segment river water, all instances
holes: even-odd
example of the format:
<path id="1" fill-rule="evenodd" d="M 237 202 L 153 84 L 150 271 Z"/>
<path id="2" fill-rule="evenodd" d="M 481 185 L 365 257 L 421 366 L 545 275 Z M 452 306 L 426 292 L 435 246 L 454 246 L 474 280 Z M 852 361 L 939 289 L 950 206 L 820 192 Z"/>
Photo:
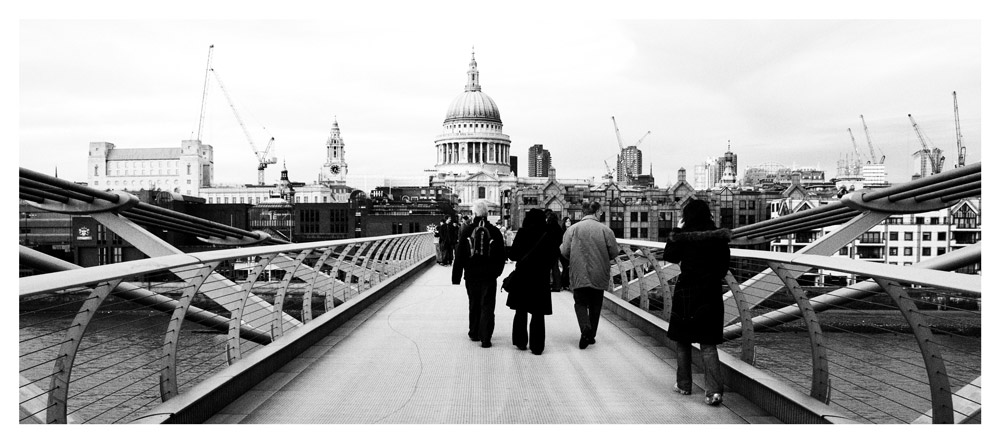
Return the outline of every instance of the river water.
<path id="1" fill-rule="evenodd" d="M 81 421 L 92 423 L 130 422 L 160 403 L 159 380 L 161 365 L 160 354 L 168 321 L 165 315 L 118 312 L 99 314 L 88 329 L 74 368 L 68 411 Z M 909 423 L 930 408 L 927 377 L 914 337 L 906 333 L 859 334 L 848 332 L 825 333 L 832 384 L 831 404 L 842 410 L 847 418 L 870 423 Z M 47 314 L 23 314 L 20 319 L 21 375 L 43 390 L 48 390 L 55 356 L 73 314 Z M 758 333 L 755 366 L 774 375 L 778 379 L 799 386 L 800 391 L 808 393 L 811 383 L 811 359 L 808 335 L 803 332 Z M 226 337 L 187 322 L 182 329 L 179 348 L 181 392 L 226 367 Z M 980 338 L 938 334 L 933 337 L 942 350 L 954 392 L 981 374 L 981 343 Z M 739 355 L 738 342 L 731 342 L 720 348 L 733 355 Z M 244 354 L 253 347 L 243 344 Z"/>

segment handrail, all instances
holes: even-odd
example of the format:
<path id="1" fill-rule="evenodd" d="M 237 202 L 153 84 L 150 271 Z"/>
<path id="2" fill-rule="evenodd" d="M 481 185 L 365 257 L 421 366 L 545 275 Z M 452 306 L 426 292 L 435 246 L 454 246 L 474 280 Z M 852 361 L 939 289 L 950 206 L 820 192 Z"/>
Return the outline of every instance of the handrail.
<path id="1" fill-rule="evenodd" d="M 21 304 L 21 423 L 120 422 L 149 407 L 155 400 L 165 401 L 206 377 L 252 353 L 278 344 L 281 336 L 315 319 L 312 311 L 315 296 L 323 298 L 323 321 L 350 299 L 364 298 L 400 275 L 407 275 L 434 255 L 429 231 L 385 236 L 228 249 L 186 254 L 182 253 L 75 270 L 71 264 L 40 256 L 22 247 L 25 261 L 51 273 L 21 278 L 18 285 Z M 262 257 L 248 277 L 238 284 L 216 273 L 223 262 L 249 257 Z M 266 268 L 285 272 L 277 287 L 257 280 Z M 125 400 L 102 401 L 121 391 L 130 392 Z M 191 332 L 195 324 L 207 329 L 208 335 Z M 369 251 L 360 262 L 356 251 Z"/>
<path id="2" fill-rule="evenodd" d="M 838 353 L 850 358 L 851 351 L 838 350 L 830 341 L 844 341 L 840 336 L 832 340 L 824 318 L 857 311 L 851 304 L 865 303 L 883 311 L 894 308 L 913 334 L 919 353 L 897 364 L 912 366 L 914 360 L 923 360 L 926 377 L 927 394 L 905 393 L 923 398 L 926 404 L 916 417 L 905 420 L 919 423 L 926 418 L 935 423 L 962 422 L 980 412 L 978 373 L 956 380 L 946 368 L 957 365 L 942 357 L 941 349 L 952 345 L 929 331 L 939 328 L 938 323 L 949 319 L 968 317 L 941 316 L 918 309 L 918 305 L 947 309 L 949 296 L 975 303 L 981 298 L 981 276 L 946 271 L 981 261 L 982 245 L 978 243 L 921 262 L 916 266 L 898 266 L 839 257 L 738 249 L 731 249 L 733 264 L 759 263 L 747 269 L 736 269 L 746 281 L 737 281 L 731 273 L 726 280 L 731 291 L 723 298 L 734 297 L 740 323 L 725 327 L 725 340 L 739 340 L 742 361 L 753 364 L 760 346 L 754 330 L 759 327 L 772 328 L 805 320 L 813 371 L 803 375 L 813 381 L 804 387 L 808 394 L 819 401 L 828 402 L 845 394 L 832 394 L 834 373 L 829 366 L 851 366 L 834 359 Z M 643 309 L 649 309 L 652 294 L 662 297 L 662 317 L 668 319 L 671 289 L 661 285 L 680 273 L 679 265 L 653 260 L 664 243 L 619 238 L 618 242 L 623 251 L 612 265 L 613 293 Z M 807 278 L 799 281 L 811 269 L 823 275 L 844 275 L 851 284 L 813 297 L 807 297 L 806 284 L 814 284 Z M 784 290 L 796 300 L 777 302 L 775 295 Z M 967 385 L 957 394 L 952 395 L 948 385 Z M 943 295 L 943 301 L 919 295 L 927 293 Z M 753 296 L 753 315 L 744 297 Z M 759 277 L 768 273 L 780 276 L 776 280 Z M 888 301 L 869 301 L 880 294 Z M 780 309 L 764 308 L 775 304 L 785 303 Z M 858 400 L 836 399 L 852 405 Z M 864 377 L 877 377 L 875 373 L 866 373 Z M 809 361 L 810 352 L 800 357 Z M 957 364 L 964 371 L 967 364 Z M 635 288 L 648 288 L 637 293 Z"/>
<path id="3" fill-rule="evenodd" d="M 427 235 L 427 233 L 412 233 L 385 236 L 302 243 L 247 247 L 235 249 L 214 250 L 189 254 L 166 256 L 116 263 L 97 267 L 83 268 L 60 272 L 58 278 L 45 274 L 19 278 L 20 297 L 25 297 L 70 288 L 90 285 L 118 277 L 130 277 L 190 265 L 204 264 L 266 254 L 283 253 L 307 249 L 331 248 L 356 243 L 360 241 L 378 241 L 403 236 Z"/>
<path id="4" fill-rule="evenodd" d="M 910 284 L 939 287 L 958 291 L 969 294 L 977 294 L 981 292 L 981 277 L 973 275 L 950 273 L 931 273 L 919 268 L 898 266 L 841 257 L 830 257 L 807 254 L 794 254 L 733 248 L 730 255 L 734 258 L 741 258 L 774 261 L 791 265 L 801 265 L 874 277 L 891 277 L 893 280 Z M 662 248 L 664 243 L 626 239 L 618 239 L 619 245 L 628 245 L 640 248 Z M 973 253 L 978 255 L 981 247 L 977 244 L 963 249 L 965 253 Z M 678 266 L 669 263 L 664 266 Z"/>

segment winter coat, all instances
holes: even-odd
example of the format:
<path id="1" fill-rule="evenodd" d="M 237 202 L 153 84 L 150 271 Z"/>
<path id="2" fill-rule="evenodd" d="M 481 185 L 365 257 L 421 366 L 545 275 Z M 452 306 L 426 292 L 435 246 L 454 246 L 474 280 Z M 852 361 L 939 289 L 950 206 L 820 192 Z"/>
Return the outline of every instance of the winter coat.
<path id="1" fill-rule="evenodd" d="M 569 277 L 570 289 L 585 288 L 592 288 L 602 290 L 608 289 L 610 281 L 610 269 L 611 261 L 619 254 L 619 247 L 612 230 L 597 220 L 595 215 L 587 215 L 579 222 L 572 225 L 565 231 L 560 248 L 561 255 L 569 259 Z"/>
<path id="2" fill-rule="evenodd" d="M 558 228 L 553 229 L 546 225 L 544 229 L 537 229 L 523 228 L 518 231 L 513 241 L 509 254 L 509 258 L 517 262 L 517 277 L 522 285 L 529 289 L 522 293 L 508 293 L 507 306 L 515 310 L 523 310 L 535 315 L 552 315 L 552 307 L 549 278 L 550 270 L 559 257 L 559 248 L 561 241 L 561 232 Z"/>
<path id="3" fill-rule="evenodd" d="M 454 247 L 458 233 L 457 225 L 453 222 L 449 223 L 443 223 L 437 227 L 436 232 L 438 238 L 439 236 L 439 243 L 447 247 Z"/>
<path id="4" fill-rule="evenodd" d="M 505 250 L 502 234 L 497 227 L 490 223 L 483 217 L 477 217 L 470 223 L 463 226 L 459 235 L 452 272 L 452 284 L 460 284 L 464 272 L 466 281 L 478 281 L 495 280 L 501 275 L 506 261 Z M 475 227 L 479 225 L 481 220 L 490 234 L 489 257 L 471 257 L 471 250 L 470 237 Z"/>
<path id="5" fill-rule="evenodd" d="M 724 278 L 729 269 L 730 253 L 728 245 L 731 234 L 728 229 L 701 231 L 687 231 L 682 229 L 671 233 L 668 237 L 664 252 L 664 260 L 673 263 L 679 263 L 681 272 L 674 288 L 672 307 L 667 335 L 672 340 L 683 343 L 720 344 L 723 340 L 724 303 L 722 298 Z"/>
<path id="6" fill-rule="evenodd" d="M 447 232 L 446 245 L 449 247 L 454 247 L 458 239 L 459 233 L 459 228 L 457 222 L 452 222 L 447 225 Z"/>

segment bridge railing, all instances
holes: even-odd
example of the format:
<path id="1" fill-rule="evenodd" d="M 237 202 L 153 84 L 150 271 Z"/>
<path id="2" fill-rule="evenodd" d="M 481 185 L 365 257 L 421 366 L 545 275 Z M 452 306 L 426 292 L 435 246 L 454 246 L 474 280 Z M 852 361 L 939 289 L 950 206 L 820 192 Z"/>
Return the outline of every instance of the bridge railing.
<path id="1" fill-rule="evenodd" d="M 833 257 L 732 249 L 730 272 L 720 292 L 726 304 L 726 323 L 722 326 L 727 341 L 719 348 L 765 372 L 770 377 L 842 412 L 842 417 L 852 421 L 876 423 L 942 423 L 979 422 L 981 404 L 980 276 L 948 272 L 980 261 L 982 246 L 978 244 L 911 266 L 897 266 Z M 621 253 L 613 265 L 612 293 L 669 323 L 672 288 L 680 271 L 677 265 L 660 261 L 663 243 L 619 239 Z"/>
<path id="2" fill-rule="evenodd" d="M 169 399 L 322 314 L 337 311 L 337 307 L 411 267 L 426 261 L 434 252 L 429 232 L 368 238 L 241 248 L 190 254 L 181 254 L 80 269 L 22 247 L 20 261 L 38 264 L 42 268 L 59 272 L 20 278 L 19 354 L 20 358 L 20 423 L 115 423 L 132 421 L 149 409 Z M 263 274 L 270 274 L 272 281 L 263 281 Z"/>

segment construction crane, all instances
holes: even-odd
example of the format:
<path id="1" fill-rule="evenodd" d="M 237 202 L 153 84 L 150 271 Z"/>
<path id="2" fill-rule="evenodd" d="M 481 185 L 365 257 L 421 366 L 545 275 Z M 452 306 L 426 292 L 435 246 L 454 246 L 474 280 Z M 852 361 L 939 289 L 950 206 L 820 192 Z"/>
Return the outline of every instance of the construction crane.
<path id="1" fill-rule="evenodd" d="M 634 146 L 637 148 L 648 135 L 651 134 L 651 131 L 647 131 L 647 133 L 642 136 L 635 144 Z"/>
<path id="2" fill-rule="evenodd" d="M 626 150 L 626 147 L 623 142 L 614 116 L 611 116 L 615 130 L 618 144 L 621 152 Z M 631 169 L 631 162 L 621 160 L 624 168 L 627 180 L 633 178 L 635 174 Z M 631 148 L 637 148 L 648 135 L 652 133 L 648 130 L 634 145 L 630 145 Z M 622 158 L 620 154 L 618 158 Z"/>
<path id="3" fill-rule="evenodd" d="M 264 171 L 268 165 L 276 163 L 277 157 L 266 158 L 268 154 L 271 150 L 274 143 L 274 137 L 271 137 L 263 151 L 259 150 L 253 140 L 253 138 L 244 123 L 234 103 L 225 87 L 218 73 L 211 66 L 211 57 L 212 47 L 210 47 L 209 56 L 209 64 L 207 70 L 212 73 L 229 104 L 252 149 L 258 160 L 258 185 L 265 185 Z M 203 108 L 202 113 L 204 113 L 204 98 L 203 101 Z M 206 82 L 206 90 L 207 88 L 207 80 Z"/>
<path id="4" fill-rule="evenodd" d="M 876 157 L 875 148 L 871 140 L 870 134 L 862 114 L 860 116 L 866 136 L 867 142 L 870 149 L 872 164 L 883 164 L 885 157 L 883 152 L 881 156 L 876 162 Z M 881 149 L 878 150 L 882 153 Z"/>
<path id="5" fill-rule="evenodd" d="M 616 134 L 618 144 L 620 148 L 620 150 L 624 150 L 626 148 L 625 147 L 622 140 L 619 129 L 615 120 L 614 116 L 610 116 L 613 122 Z"/>
<path id="6" fill-rule="evenodd" d="M 945 157 L 941 156 L 938 158 L 933 158 L 933 153 L 928 142 L 926 137 L 915 121 L 911 114 L 907 114 L 922 146 L 921 155 L 924 161 L 928 162 L 931 168 L 931 174 L 937 174 L 941 172 L 942 167 Z"/>
<path id="7" fill-rule="evenodd" d="M 860 153 L 855 139 L 852 132 L 851 128 L 847 128 L 848 131 L 850 136 L 856 157 L 859 159 L 862 157 Z M 874 159 L 871 160 L 874 162 Z"/>
<path id="8" fill-rule="evenodd" d="M 614 181 L 614 175 L 613 171 L 610 167 L 607 162 L 607 160 L 603 160 L 606 168 L 607 173 L 601 177 L 604 178 L 609 183 Z"/>
<path id="9" fill-rule="evenodd" d="M 963 141 L 960 129 L 959 116 L 959 110 L 957 100 L 957 92 L 953 91 L 955 121 L 956 135 L 958 154 L 956 167 L 959 168 L 965 166 L 966 148 L 963 144 Z"/>
<path id="10" fill-rule="evenodd" d="M 208 58 L 206 68 L 204 79 L 203 92 L 197 135 L 197 140 L 201 141 L 202 127 L 204 119 L 206 102 L 207 102 L 207 97 L 209 74 L 211 67 L 212 54 L 214 45 L 210 45 L 208 54 Z"/>

